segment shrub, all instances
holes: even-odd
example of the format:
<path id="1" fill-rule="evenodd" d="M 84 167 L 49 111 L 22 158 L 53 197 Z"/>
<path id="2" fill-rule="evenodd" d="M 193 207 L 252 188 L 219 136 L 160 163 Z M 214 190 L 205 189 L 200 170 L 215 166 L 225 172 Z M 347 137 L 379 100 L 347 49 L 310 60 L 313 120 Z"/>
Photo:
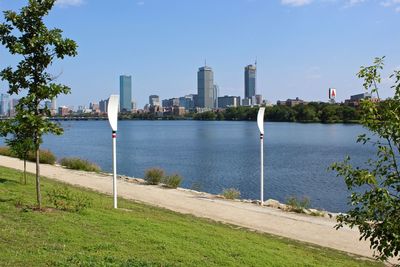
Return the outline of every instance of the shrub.
<path id="1" fill-rule="evenodd" d="M 166 176 L 162 179 L 162 181 L 166 187 L 171 188 L 176 188 L 180 185 L 182 181 L 182 177 L 178 174 L 172 174 L 174 175 Z"/>
<path id="2" fill-rule="evenodd" d="M 64 186 L 65 187 L 54 187 L 51 191 L 47 193 L 48 198 L 52 205 L 57 209 L 65 211 L 79 212 L 91 206 L 91 201 L 88 197 L 81 193 L 71 191 L 68 187 Z"/>
<path id="3" fill-rule="evenodd" d="M 56 156 L 49 150 L 40 150 L 40 163 L 53 165 L 56 161 Z M 9 147 L 0 147 L 0 155 L 6 156 L 13 157 L 17 158 L 18 156 L 14 153 L 13 153 Z M 36 162 L 35 152 L 33 151 L 31 152 L 29 152 L 28 155 L 27 160 L 32 162 Z"/>
<path id="4" fill-rule="evenodd" d="M 296 197 L 292 196 L 287 199 L 287 206 L 288 204 L 289 211 L 291 211 L 299 213 L 305 213 L 305 210 L 310 208 L 310 200 L 308 197 L 304 197 L 301 199 L 297 199 Z"/>
<path id="5" fill-rule="evenodd" d="M 78 158 L 64 158 L 60 160 L 60 164 L 65 167 L 69 169 L 80 170 L 85 171 L 96 172 L 100 172 L 101 170 L 99 166 L 86 160 L 85 160 Z"/>
<path id="6" fill-rule="evenodd" d="M 10 156 L 13 157 L 12 153 L 9 147 L 0 147 L 0 155 L 6 156 Z"/>
<path id="7" fill-rule="evenodd" d="M 151 169 L 147 169 L 145 173 L 145 177 L 144 178 L 147 183 L 152 185 L 156 185 L 160 183 L 164 176 L 164 170 L 160 168 L 149 168 Z"/>
<path id="8" fill-rule="evenodd" d="M 234 188 L 227 188 L 229 189 L 224 189 L 222 193 L 223 196 L 227 199 L 236 199 L 240 197 L 240 191 Z"/>

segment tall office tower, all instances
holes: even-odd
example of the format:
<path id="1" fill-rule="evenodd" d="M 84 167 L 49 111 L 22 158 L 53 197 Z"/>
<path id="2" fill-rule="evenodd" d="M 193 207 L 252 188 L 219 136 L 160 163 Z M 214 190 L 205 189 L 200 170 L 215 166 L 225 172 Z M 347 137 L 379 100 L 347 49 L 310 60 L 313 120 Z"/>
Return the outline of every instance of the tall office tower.
<path id="1" fill-rule="evenodd" d="M 208 67 L 209 66 L 206 66 L 199 68 L 198 73 L 198 107 L 207 108 L 213 109 L 214 105 L 213 98 L 214 84 L 213 73 L 212 68 Z"/>
<path id="2" fill-rule="evenodd" d="M 0 115 L 7 116 L 9 112 L 9 95 L 7 94 L 1 94 L 0 97 Z"/>
<path id="3" fill-rule="evenodd" d="M 245 98 L 249 98 L 250 99 L 254 96 L 256 95 L 256 66 L 254 65 L 249 65 L 245 67 L 245 90 L 244 94 Z"/>
<path id="4" fill-rule="evenodd" d="M 132 95 L 132 76 L 122 75 L 120 77 L 120 111 L 123 112 L 131 112 L 132 106 L 131 107 Z"/>
<path id="5" fill-rule="evenodd" d="M 219 87 L 218 85 L 214 85 L 213 88 L 213 108 L 217 108 L 219 107 L 218 104 L 219 91 Z"/>
<path id="6" fill-rule="evenodd" d="M 149 102 L 150 106 L 160 106 L 160 99 L 158 95 L 150 95 L 149 98 Z"/>

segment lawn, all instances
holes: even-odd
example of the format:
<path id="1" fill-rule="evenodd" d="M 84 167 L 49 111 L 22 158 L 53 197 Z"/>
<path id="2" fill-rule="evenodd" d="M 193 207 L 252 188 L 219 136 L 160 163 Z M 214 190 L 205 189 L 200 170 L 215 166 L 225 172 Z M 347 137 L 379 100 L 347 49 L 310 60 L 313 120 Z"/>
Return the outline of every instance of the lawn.
<path id="1" fill-rule="evenodd" d="M 80 192 L 91 199 L 92 204 L 90 208 L 78 213 L 50 209 L 46 212 L 40 212 L 24 207 L 35 204 L 34 176 L 28 175 L 28 185 L 19 184 L 21 172 L 0 167 L 0 266 L 347 266 L 382 266 L 382 264 L 370 261 L 359 260 L 343 253 L 270 235 L 257 233 L 237 227 L 213 222 L 151 206 L 122 199 L 119 200 L 120 209 L 116 210 L 112 209 L 112 198 L 106 195 L 74 187 L 68 186 L 73 192 Z M 45 206 L 51 207 L 46 195 L 53 188 L 65 185 L 48 179 L 42 179 L 43 198 Z"/>

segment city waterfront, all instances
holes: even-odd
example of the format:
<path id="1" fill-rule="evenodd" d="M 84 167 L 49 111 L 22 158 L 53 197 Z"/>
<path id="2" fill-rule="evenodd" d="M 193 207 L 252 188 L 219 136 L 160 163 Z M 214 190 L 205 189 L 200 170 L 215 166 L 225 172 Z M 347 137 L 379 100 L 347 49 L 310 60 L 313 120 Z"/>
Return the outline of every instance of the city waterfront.
<path id="1" fill-rule="evenodd" d="M 120 121 L 117 142 L 118 174 L 142 178 L 146 169 L 152 167 L 161 167 L 169 173 L 180 173 L 184 178 L 183 187 L 214 193 L 219 193 L 225 188 L 233 187 L 239 189 L 243 198 L 259 199 L 259 133 L 255 122 L 199 121 Z M 358 125 L 334 124 L 266 123 L 265 128 L 265 199 L 272 198 L 284 202 L 291 196 L 301 197 L 306 196 L 310 198 L 312 206 L 332 211 L 345 211 L 348 193 L 342 178 L 338 178 L 326 168 L 332 163 L 343 160 L 346 155 L 350 155 L 355 164 L 361 164 L 374 155 L 373 148 L 355 143 L 357 135 L 363 132 L 363 128 Z M 111 172 L 111 131 L 107 121 L 70 121 L 61 123 L 66 131 L 63 136 L 46 136 L 43 147 L 51 149 L 59 158 L 77 156 L 97 163 L 104 171 Z"/>

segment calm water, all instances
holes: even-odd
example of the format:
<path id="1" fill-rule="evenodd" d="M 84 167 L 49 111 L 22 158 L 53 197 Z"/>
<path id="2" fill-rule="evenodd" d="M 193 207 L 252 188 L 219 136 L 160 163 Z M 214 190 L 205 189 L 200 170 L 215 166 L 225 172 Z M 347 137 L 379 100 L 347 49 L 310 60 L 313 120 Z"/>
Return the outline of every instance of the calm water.
<path id="1" fill-rule="evenodd" d="M 259 133 L 255 122 L 214 122 L 192 121 L 119 121 L 117 148 L 118 173 L 136 177 L 142 177 L 146 169 L 152 167 L 161 167 L 169 173 L 180 173 L 184 178 L 183 187 L 214 193 L 219 193 L 225 188 L 233 187 L 239 189 L 243 198 L 259 199 Z M 308 196 L 311 200 L 312 206 L 332 211 L 345 211 L 348 193 L 342 178 L 335 177 L 334 173 L 327 171 L 327 167 L 333 162 L 343 160 L 346 155 L 350 155 L 356 164 L 361 164 L 374 155 L 373 148 L 354 143 L 357 135 L 364 132 L 361 126 L 337 124 L 332 125 L 285 123 L 265 123 L 265 176 L 264 189 L 265 199 L 272 198 L 284 202 L 290 196 Z M 45 138 L 44 147 L 49 148 L 60 158 L 67 156 L 78 156 L 97 163 L 103 170 L 111 172 L 111 131 L 107 121 L 62 122 L 66 133 L 62 136 L 49 136 Z"/>

